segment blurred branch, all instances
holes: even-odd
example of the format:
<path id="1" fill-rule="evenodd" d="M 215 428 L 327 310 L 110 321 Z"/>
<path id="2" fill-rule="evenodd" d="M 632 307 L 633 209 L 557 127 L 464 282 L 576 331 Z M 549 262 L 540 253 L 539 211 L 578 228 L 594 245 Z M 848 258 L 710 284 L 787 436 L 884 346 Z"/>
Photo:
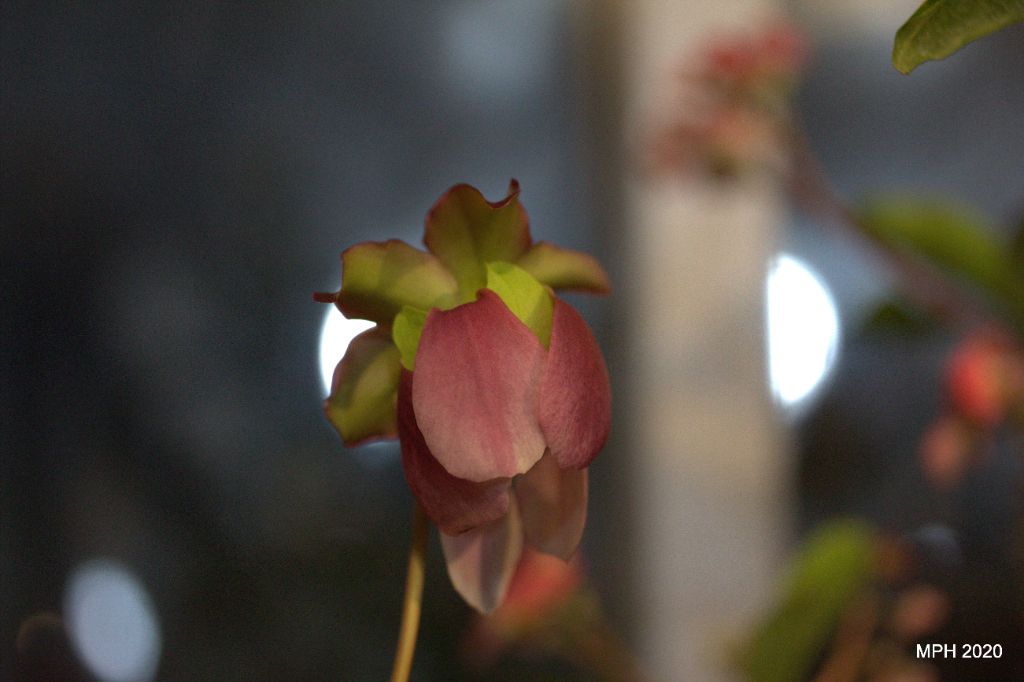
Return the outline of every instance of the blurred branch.
<path id="1" fill-rule="evenodd" d="M 869 591 L 848 608 L 841 621 L 829 655 L 820 673 L 815 677 L 815 682 L 856 682 L 860 679 L 864 664 L 870 650 L 872 639 L 877 626 L 880 607 L 880 601 L 877 595 Z"/>
<path id="2" fill-rule="evenodd" d="M 976 326 L 991 322 L 996 317 L 985 303 L 969 293 L 943 273 L 939 268 L 921 258 L 895 249 L 864 223 L 831 186 L 800 125 L 795 123 L 790 133 L 790 143 L 792 158 L 788 181 L 791 196 L 807 213 L 823 220 L 825 224 L 868 243 L 897 276 L 908 299 L 938 319 L 954 325 Z"/>

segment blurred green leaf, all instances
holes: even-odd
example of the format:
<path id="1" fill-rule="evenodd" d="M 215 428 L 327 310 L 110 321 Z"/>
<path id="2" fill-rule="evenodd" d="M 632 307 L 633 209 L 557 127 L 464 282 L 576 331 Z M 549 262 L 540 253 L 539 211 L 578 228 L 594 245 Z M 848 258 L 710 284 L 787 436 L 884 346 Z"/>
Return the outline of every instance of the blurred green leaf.
<path id="1" fill-rule="evenodd" d="M 1024 0 L 926 0 L 896 33 L 892 58 L 895 68 L 906 75 L 924 61 L 944 59 L 968 43 L 1011 24 L 1024 21 Z"/>
<path id="2" fill-rule="evenodd" d="M 1015 265 L 1009 246 L 996 239 L 992 228 L 970 210 L 942 201 L 932 201 L 906 197 L 886 197 L 870 201 L 858 214 L 858 220 L 871 234 L 888 246 L 924 257 L 945 271 L 974 286 L 988 297 L 1000 313 L 1007 315 L 1019 327 L 1024 326 L 1024 277 L 1020 268 Z"/>
<path id="3" fill-rule="evenodd" d="M 861 328 L 861 332 L 868 335 L 890 333 L 905 337 L 912 336 L 918 336 L 935 331 L 938 325 L 937 320 L 931 315 L 901 297 L 894 297 L 882 301 L 867 315 Z"/>
<path id="4" fill-rule="evenodd" d="M 785 582 L 782 598 L 740 653 L 740 665 L 750 682 L 791 682 L 807 679 L 815 663 L 820 657 L 843 613 L 870 578 L 875 533 L 868 525 L 852 520 L 841 520 L 825 524 L 815 531 L 795 558 Z"/>

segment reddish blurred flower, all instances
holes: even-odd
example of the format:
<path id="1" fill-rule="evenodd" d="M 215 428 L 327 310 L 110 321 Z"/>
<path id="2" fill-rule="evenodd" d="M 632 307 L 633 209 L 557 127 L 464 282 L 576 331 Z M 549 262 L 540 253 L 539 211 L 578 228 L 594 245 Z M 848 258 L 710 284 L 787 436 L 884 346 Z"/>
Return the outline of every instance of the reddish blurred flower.
<path id="1" fill-rule="evenodd" d="M 652 163 L 656 168 L 673 169 L 683 171 L 700 169 L 714 177 L 737 177 L 754 168 L 784 169 L 787 162 L 786 154 L 780 142 L 780 131 L 775 121 L 758 113 L 742 107 L 723 107 L 715 110 L 706 118 L 696 122 L 681 122 L 666 129 L 658 143 L 652 150 Z"/>
<path id="2" fill-rule="evenodd" d="M 936 631 L 947 621 L 951 607 L 948 595 L 934 587 L 923 585 L 918 585 L 902 592 L 897 598 L 890 617 L 892 631 L 899 638 L 908 643 Z"/>
<path id="3" fill-rule="evenodd" d="M 583 576 L 580 559 L 578 555 L 568 562 L 561 561 L 549 555 L 528 548 L 523 554 L 510 585 L 505 604 L 490 617 L 490 623 L 504 622 L 506 629 L 514 629 L 531 620 L 543 618 L 545 614 L 562 604 L 582 582 Z"/>
<path id="4" fill-rule="evenodd" d="M 475 665 L 482 667 L 492 664 L 507 648 L 517 645 L 547 626 L 557 626 L 558 613 L 572 598 L 583 583 L 583 573 L 578 555 L 569 562 L 526 548 L 523 553 L 510 584 L 504 603 L 491 613 L 478 619 L 467 636 L 466 655 Z"/>
<path id="5" fill-rule="evenodd" d="M 919 453 L 921 464 L 926 477 L 936 486 L 943 489 L 951 488 L 962 479 L 971 462 L 975 441 L 973 430 L 959 418 L 952 415 L 946 415 L 941 417 L 930 426 L 924 435 L 920 444 Z"/>
<path id="6" fill-rule="evenodd" d="M 752 36 L 721 38 L 713 42 L 707 53 L 700 73 L 705 79 L 716 82 L 726 82 L 747 88 L 760 86 L 768 82 L 779 79 L 790 81 L 796 78 L 804 67 L 810 49 L 806 37 L 792 25 L 781 21 L 768 26 L 759 33 Z"/>
<path id="7" fill-rule="evenodd" d="M 761 168 L 780 173 L 787 169 L 789 156 L 790 96 L 799 79 L 809 50 L 807 41 L 795 27 L 779 22 L 754 35 L 718 39 L 702 55 L 696 68 L 682 69 L 684 91 L 695 96 L 686 98 L 690 103 L 656 135 L 650 150 L 650 166 L 654 172 L 700 171 L 716 178 L 731 178 Z"/>
<path id="8" fill-rule="evenodd" d="M 1006 416 L 1012 401 L 1020 392 L 1022 368 L 1021 358 L 1015 354 L 1009 340 L 996 332 L 983 332 L 970 337 L 959 345 L 950 356 L 946 370 L 947 391 L 954 411 L 980 428 L 989 428 L 1001 422 Z"/>
<path id="9" fill-rule="evenodd" d="M 946 386 L 953 410 L 980 427 L 990 427 L 1000 422 L 1007 414 L 1009 391 L 1010 347 L 1005 340 L 991 334 L 978 334 L 959 344 L 950 356 L 946 369 Z"/>

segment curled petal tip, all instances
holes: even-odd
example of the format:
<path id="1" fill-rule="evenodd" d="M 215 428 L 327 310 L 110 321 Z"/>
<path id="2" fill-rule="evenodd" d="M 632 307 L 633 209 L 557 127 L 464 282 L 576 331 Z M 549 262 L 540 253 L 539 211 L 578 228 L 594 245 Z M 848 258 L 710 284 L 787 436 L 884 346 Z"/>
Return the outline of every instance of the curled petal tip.
<path id="1" fill-rule="evenodd" d="M 504 599 L 523 549 L 523 533 L 519 512 L 513 500 L 508 513 L 499 520 L 458 535 L 439 534 L 451 581 L 457 592 L 474 608 L 483 613 L 489 613 L 499 606 Z"/>
<path id="2" fill-rule="evenodd" d="M 517 179 L 511 177 L 509 184 L 506 198 L 491 204 L 496 208 L 506 204 L 518 197 L 521 192 L 520 184 Z"/>
<path id="3" fill-rule="evenodd" d="M 488 201 L 478 189 L 466 184 L 457 185 L 448 190 L 434 205 L 427 214 L 423 243 L 455 276 L 463 300 L 471 300 L 476 290 L 485 286 L 484 263 L 497 261 L 515 262 L 532 244 L 527 214 L 518 201 L 518 183 L 510 183 L 508 196 L 496 202 Z"/>

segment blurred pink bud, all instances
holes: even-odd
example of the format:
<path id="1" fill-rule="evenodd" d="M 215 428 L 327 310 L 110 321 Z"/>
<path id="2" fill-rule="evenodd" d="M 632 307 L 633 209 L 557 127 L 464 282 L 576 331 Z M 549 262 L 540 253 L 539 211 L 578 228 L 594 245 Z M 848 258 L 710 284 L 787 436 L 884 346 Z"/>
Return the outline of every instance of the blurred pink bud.
<path id="1" fill-rule="evenodd" d="M 805 35 L 792 24 L 780 21 L 767 29 L 761 34 L 756 48 L 761 66 L 763 72 L 778 74 L 794 74 L 802 69 L 805 65 L 810 49 L 809 43 Z"/>
<path id="2" fill-rule="evenodd" d="M 521 643 L 547 625 L 556 624 L 559 609 L 567 603 L 583 583 L 583 572 L 579 555 L 568 562 L 525 546 L 503 603 L 488 615 L 479 617 L 466 638 L 466 657 L 479 666 L 486 666 L 492 663 L 508 648 Z"/>
<path id="3" fill-rule="evenodd" d="M 919 453 L 922 467 L 927 478 L 936 486 L 943 489 L 950 488 L 962 479 L 970 463 L 973 438 L 970 428 L 955 416 L 946 415 L 940 418 L 929 427 L 921 441 Z"/>
<path id="4" fill-rule="evenodd" d="M 731 82 L 741 86 L 757 88 L 772 80 L 793 78 L 803 69 L 809 50 L 809 44 L 803 33 L 793 25 L 780 20 L 769 25 L 758 33 L 717 39 L 708 47 L 702 76 L 709 80 Z"/>
<path id="5" fill-rule="evenodd" d="M 989 428 L 999 423 L 1006 416 L 1010 395 L 1010 380 L 1012 362 L 1009 357 L 1010 349 L 1008 343 L 1000 337 L 987 333 L 970 337 L 956 348 L 949 358 L 946 369 L 947 391 L 954 410 L 975 425 L 982 428 Z"/>
<path id="6" fill-rule="evenodd" d="M 739 80 L 748 78 L 753 72 L 757 64 L 757 55 L 751 43 L 745 41 L 727 40 L 722 40 L 710 46 L 707 56 L 707 76 L 712 77 Z"/>
<path id="7" fill-rule="evenodd" d="M 718 111 L 707 128 L 707 143 L 713 156 L 727 162 L 729 166 L 740 167 L 747 165 L 763 165 L 769 167 L 778 167 L 784 163 L 785 155 L 781 147 L 779 132 L 773 120 L 760 113 L 741 108 L 729 108 Z"/>
<path id="8" fill-rule="evenodd" d="M 583 573 L 578 553 L 568 562 L 547 554 L 527 548 L 523 553 L 509 588 L 505 602 L 496 615 L 521 622 L 533 619 L 541 619 L 548 613 L 562 604 L 583 581 Z"/>
<path id="9" fill-rule="evenodd" d="M 914 552 L 912 546 L 905 540 L 899 537 L 888 535 L 882 535 L 876 542 L 874 560 L 874 569 L 884 582 L 890 585 L 897 585 L 906 581 L 915 573 L 916 569 Z"/>
<path id="10" fill-rule="evenodd" d="M 911 588 L 899 595 L 893 608 L 891 623 L 894 634 L 904 641 L 914 641 L 939 629 L 947 620 L 950 610 L 950 601 L 947 595 L 934 587 L 921 585 Z"/>

